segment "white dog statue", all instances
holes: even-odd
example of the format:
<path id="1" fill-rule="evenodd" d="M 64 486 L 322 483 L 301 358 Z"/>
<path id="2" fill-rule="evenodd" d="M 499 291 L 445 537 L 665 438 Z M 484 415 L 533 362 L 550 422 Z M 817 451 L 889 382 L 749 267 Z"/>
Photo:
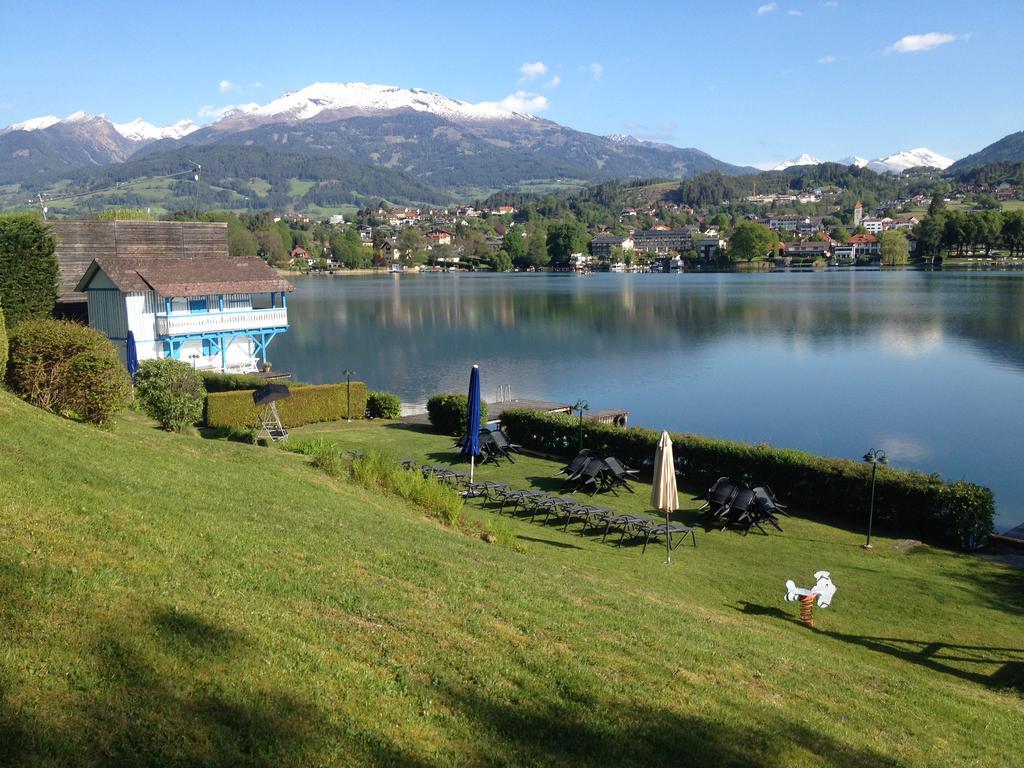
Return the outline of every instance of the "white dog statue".
<path id="1" fill-rule="evenodd" d="M 785 599 L 789 601 L 796 601 L 802 596 L 817 596 L 817 606 L 824 608 L 829 606 L 837 588 L 832 582 L 828 571 L 818 571 L 813 575 L 816 580 L 815 586 L 810 589 L 798 588 L 792 580 L 786 581 L 787 592 Z"/>

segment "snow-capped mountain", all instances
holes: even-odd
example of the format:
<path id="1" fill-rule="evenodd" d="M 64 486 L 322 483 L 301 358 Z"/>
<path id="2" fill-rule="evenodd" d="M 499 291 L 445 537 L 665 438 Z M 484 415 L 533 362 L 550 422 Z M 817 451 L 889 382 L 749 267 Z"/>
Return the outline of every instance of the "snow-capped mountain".
<path id="1" fill-rule="evenodd" d="M 532 115 L 507 108 L 502 102 L 470 103 L 416 88 L 409 89 L 386 85 L 356 83 L 315 83 L 297 91 L 287 93 L 265 105 L 249 104 L 240 106 L 221 117 L 218 123 L 230 122 L 246 118 L 256 118 L 260 123 L 272 119 L 276 121 L 307 120 L 325 113 L 380 113 L 404 109 L 433 114 L 446 119 L 463 120 L 535 120 Z"/>
<path id="2" fill-rule="evenodd" d="M 867 164 L 868 168 L 877 172 L 883 172 L 900 173 L 913 167 L 930 167 L 944 170 L 954 162 L 952 159 L 941 155 L 927 148 L 921 147 L 898 152 L 880 159 L 874 160 Z"/>
<path id="3" fill-rule="evenodd" d="M 943 170 L 953 163 L 953 160 L 924 147 L 901 151 L 882 158 L 869 161 L 862 157 L 854 155 L 833 161 L 846 166 L 866 167 L 878 173 L 888 172 L 898 174 L 915 167 L 931 167 Z M 768 169 L 774 171 L 780 171 L 795 166 L 814 165 L 826 162 L 817 159 L 805 152 L 795 159 L 782 162 Z"/>
<path id="4" fill-rule="evenodd" d="M 784 161 L 768 169 L 774 171 L 781 171 L 794 166 L 817 165 L 822 162 L 808 153 L 804 153 L 795 159 Z"/>
<path id="5" fill-rule="evenodd" d="M 191 120 L 185 119 L 168 126 L 158 127 L 140 118 L 121 124 L 113 123 L 115 130 L 127 139 L 134 141 L 148 141 L 168 138 L 173 139 L 179 139 L 199 129 L 198 125 Z"/>
<path id="6" fill-rule="evenodd" d="M 7 131 L 22 130 L 26 131 L 41 130 L 60 122 L 60 118 L 52 115 L 48 115 L 29 119 L 24 121 L 14 123 L 3 130 Z"/>
<path id="7" fill-rule="evenodd" d="M 50 115 L 33 118 L 12 124 L 3 129 L 0 133 L 16 131 L 44 131 L 58 125 L 71 126 L 77 124 L 87 124 L 97 121 L 111 125 L 117 133 L 132 142 L 148 142 L 166 138 L 178 139 L 200 128 L 193 121 L 186 119 L 165 127 L 158 127 L 139 118 L 124 124 L 113 124 L 105 114 L 93 115 L 84 111 L 77 111 L 63 118 Z"/>

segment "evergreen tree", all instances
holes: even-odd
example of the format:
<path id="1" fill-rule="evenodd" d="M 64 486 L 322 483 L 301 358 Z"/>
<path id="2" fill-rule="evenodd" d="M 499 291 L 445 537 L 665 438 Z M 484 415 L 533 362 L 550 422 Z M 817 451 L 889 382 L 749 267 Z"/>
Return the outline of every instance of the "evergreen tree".
<path id="1" fill-rule="evenodd" d="M 8 325 L 12 327 L 23 319 L 47 317 L 52 314 L 56 302 L 58 269 L 55 253 L 57 241 L 48 225 L 37 214 L 19 213 L 0 216 L 0 303 L 3 307 Z"/>

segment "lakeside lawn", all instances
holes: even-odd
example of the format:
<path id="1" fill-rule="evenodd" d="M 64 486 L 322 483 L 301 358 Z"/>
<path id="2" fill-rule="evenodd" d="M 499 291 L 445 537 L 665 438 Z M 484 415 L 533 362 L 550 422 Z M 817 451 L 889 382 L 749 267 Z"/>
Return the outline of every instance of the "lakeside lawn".
<path id="1" fill-rule="evenodd" d="M 698 547 L 680 546 L 669 568 L 661 551 L 624 547 L 467 506 L 465 530 L 448 530 L 405 503 L 320 474 L 296 453 L 158 432 L 147 420 L 130 413 L 108 432 L 50 417 L 0 392 L 0 765 L 766 765 L 770 766 L 1013 765 L 1023 749 L 1024 571 L 960 554 L 878 538 L 874 552 L 860 550 L 863 534 L 801 519 L 783 520 L 784 534 L 698 533 Z M 382 447 L 432 464 L 453 460 L 450 439 L 400 424 L 355 422 L 298 428 L 292 438 L 324 437 L 354 450 Z M 839 592 L 811 630 L 796 623 L 796 606 L 781 600 L 787 577 L 809 586 L 813 570 L 830 569 Z M 479 477 L 553 488 L 558 464 L 525 457 L 510 465 L 481 467 Z M 623 510 L 644 511 L 648 487 L 641 484 L 635 494 L 601 499 Z M 487 544 L 471 532 L 475 525 L 495 530 L 507 545 Z"/>

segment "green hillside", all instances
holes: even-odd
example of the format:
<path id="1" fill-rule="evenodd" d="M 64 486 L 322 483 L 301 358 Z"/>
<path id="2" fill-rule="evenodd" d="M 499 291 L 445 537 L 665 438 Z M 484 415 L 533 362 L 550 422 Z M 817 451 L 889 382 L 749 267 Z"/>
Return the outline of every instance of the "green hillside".
<path id="1" fill-rule="evenodd" d="M 957 173 L 989 164 L 1002 162 L 1017 163 L 1024 162 L 1024 130 L 1008 135 L 972 154 L 958 160 L 947 169 L 947 173 Z"/>
<path id="2" fill-rule="evenodd" d="M 661 553 L 624 547 L 468 506 L 462 530 L 448 530 L 402 502 L 320 475 L 298 454 L 159 432 L 133 414 L 107 432 L 54 418 L 0 393 L 0 765 L 302 766 L 307 765 L 767 765 L 771 766 L 1012 765 L 1024 747 L 1022 571 L 954 553 L 880 539 L 874 552 L 860 550 L 861 534 L 795 518 L 770 537 L 698 532 L 698 548 L 680 547 L 670 568 Z M 400 425 L 375 422 L 299 429 L 358 449 L 389 445 L 397 454 L 435 462 L 451 459 L 450 439 Z M 839 591 L 813 631 L 794 622 L 795 607 L 782 601 L 785 578 L 805 584 L 819 567 L 831 569 Z M 513 466 L 485 467 L 483 476 L 551 488 L 557 464 L 524 457 Z M 644 510 L 647 488 L 607 500 L 621 509 Z M 507 545 L 482 542 L 473 526 L 490 526 Z"/>

